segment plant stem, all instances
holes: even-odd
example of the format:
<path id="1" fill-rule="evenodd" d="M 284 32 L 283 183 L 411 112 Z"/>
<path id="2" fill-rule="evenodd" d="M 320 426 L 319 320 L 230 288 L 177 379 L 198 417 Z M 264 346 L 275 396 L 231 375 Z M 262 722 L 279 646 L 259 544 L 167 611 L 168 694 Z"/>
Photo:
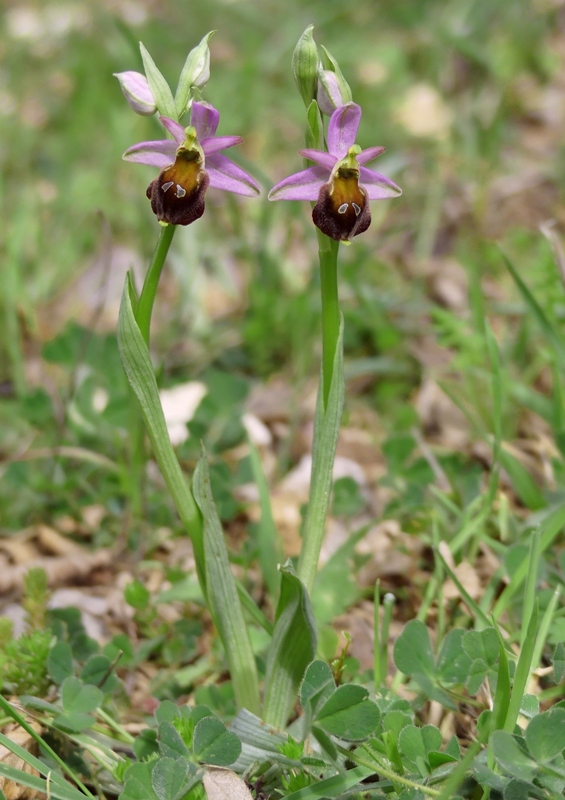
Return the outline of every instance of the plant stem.
<path id="1" fill-rule="evenodd" d="M 318 231 L 319 257 L 321 281 L 322 319 L 322 345 L 323 349 L 322 360 L 322 372 L 324 408 L 327 408 L 333 373 L 333 369 L 340 325 L 340 317 L 338 299 L 337 262 L 339 247 L 339 243 Z"/>
<path id="2" fill-rule="evenodd" d="M 173 225 L 166 225 L 161 228 L 160 236 L 147 271 L 135 314 L 136 320 L 146 343 L 149 347 L 150 329 L 152 312 L 161 272 L 177 226 Z"/>
<path id="3" fill-rule="evenodd" d="M 322 312 L 322 334 L 323 350 L 321 380 L 318 392 L 312 451 L 312 466 L 309 501 L 302 545 L 297 568 L 297 574 L 311 595 L 316 577 L 319 556 L 325 532 L 326 521 L 332 489 L 333 467 L 344 401 L 344 391 L 342 345 L 342 321 L 338 304 L 337 263 L 339 243 L 320 233 L 318 237 L 321 278 Z"/>

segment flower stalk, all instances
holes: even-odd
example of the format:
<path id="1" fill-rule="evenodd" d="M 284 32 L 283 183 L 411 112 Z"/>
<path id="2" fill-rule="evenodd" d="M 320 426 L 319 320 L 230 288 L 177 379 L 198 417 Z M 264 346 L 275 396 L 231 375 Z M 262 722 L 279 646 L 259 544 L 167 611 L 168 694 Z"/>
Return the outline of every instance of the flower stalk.
<path id="1" fill-rule="evenodd" d="M 176 225 L 166 225 L 161 227 L 160 235 L 147 271 L 135 314 L 136 320 L 147 346 L 150 342 L 150 329 L 152 313 L 157 290 L 162 270 L 176 229 Z"/>
<path id="2" fill-rule="evenodd" d="M 339 336 L 340 322 L 337 269 L 339 242 L 331 239 L 322 233 L 318 231 L 318 248 L 320 268 L 321 294 L 322 350 L 322 373 L 324 408 L 327 409 Z"/>

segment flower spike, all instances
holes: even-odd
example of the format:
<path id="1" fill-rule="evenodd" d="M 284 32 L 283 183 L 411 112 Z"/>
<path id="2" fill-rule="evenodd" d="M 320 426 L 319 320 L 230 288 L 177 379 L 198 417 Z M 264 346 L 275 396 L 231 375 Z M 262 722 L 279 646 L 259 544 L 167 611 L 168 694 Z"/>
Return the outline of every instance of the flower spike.
<path id="1" fill-rule="evenodd" d="M 315 166 L 289 176 L 273 187 L 268 196 L 270 200 L 304 200 L 317 201 L 312 214 L 314 223 L 321 231 L 334 240 L 348 242 L 369 227 L 371 219 L 368 201 L 399 196 L 403 192 L 395 183 L 383 175 L 363 166 L 384 152 L 384 147 L 373 147 L 363 150 L 355 143 L 362 112 L 357 104 L 350 102 L 334 110 L 329 122 L 327 139 L 329 152 L 311 149 L 301 150 L 300 155 L 314 162 Z"/>

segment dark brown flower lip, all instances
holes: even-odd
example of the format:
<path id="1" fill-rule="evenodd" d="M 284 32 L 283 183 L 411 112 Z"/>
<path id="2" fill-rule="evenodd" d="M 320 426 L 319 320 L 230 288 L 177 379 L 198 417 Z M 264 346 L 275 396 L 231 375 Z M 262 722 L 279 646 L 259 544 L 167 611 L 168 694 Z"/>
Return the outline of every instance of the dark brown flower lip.
<path id="1" fill-rule="evenodd" d="M 202 164 L 203 160 L 198 150 L 190 150 L 181 147 L 177 151 L 177 155 L 174 163 L 162 169 L 159 175 L 149 186 L 147 190 L 147 196 L 151 201 L 151 207 L 160 222 L 170 224 L 187 226 L 203 215 L 205 208 L 205 196 L 209 183 L 209 177 Z"/>
<path id="2" fill-rule="evenodd" d="M 313 222 L 324 234 L 337 241 L 350 242 L 353 237 L 367 230 L 371 222 L 371 217 L 369 205 L 366 193 L 363 188 L 359 186 L 357 176 L 353 174 L 342 175 L 338 173 L 330 182 L 322 185 L 312 215 Z"/>

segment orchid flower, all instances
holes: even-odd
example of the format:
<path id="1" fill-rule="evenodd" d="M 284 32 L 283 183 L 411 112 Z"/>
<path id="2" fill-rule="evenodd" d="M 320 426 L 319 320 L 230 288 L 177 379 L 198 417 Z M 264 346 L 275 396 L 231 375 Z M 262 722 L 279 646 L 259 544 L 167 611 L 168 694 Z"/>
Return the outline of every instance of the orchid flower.
<path id="1" fill-rule="evenodd" d="M 274 187 L 268 195 L 270 200 L 303 200 L 316 201 L 312 214 L 315 225 L 328 236 L 337 241 L 350 242 L 351 238 L 367 230 L 371 221 L 369 201 L 399 196 L 403 192 L 396 184 L 381 174 L 363 166 L 384 152 L 385 147 L 371 147 L 362 151 L 355 141 L 362 113 L 359 105 L 349 102 L 334 111 L 329 121 L 327 138 L 328 152 L 311 149 L 300 150 L 300 154 L 317 165 L 285 178 Z"/>
<path id="2" fill-rule="evenodd" d="M 260 189 L 254 179 L 219 152 L 244 142 L 240 136 L 215 136 L 219 121 L 219 112 L 209 104 L 195 102 L 192 106 L 191 126 L 185 128 L 171 118 L 160 116 L 160 122 L 174 138 L 135 144 L 124 153 L 123 159 L 160 168 L 159 176 L 148 186 L 147 196 L 151 201 L 152 209 L 162 224 L 188 225 L 202 216 L 205 206 L 205 196 L 208 186 L 242 195 L 253 196 L 260 194 Z"/>

